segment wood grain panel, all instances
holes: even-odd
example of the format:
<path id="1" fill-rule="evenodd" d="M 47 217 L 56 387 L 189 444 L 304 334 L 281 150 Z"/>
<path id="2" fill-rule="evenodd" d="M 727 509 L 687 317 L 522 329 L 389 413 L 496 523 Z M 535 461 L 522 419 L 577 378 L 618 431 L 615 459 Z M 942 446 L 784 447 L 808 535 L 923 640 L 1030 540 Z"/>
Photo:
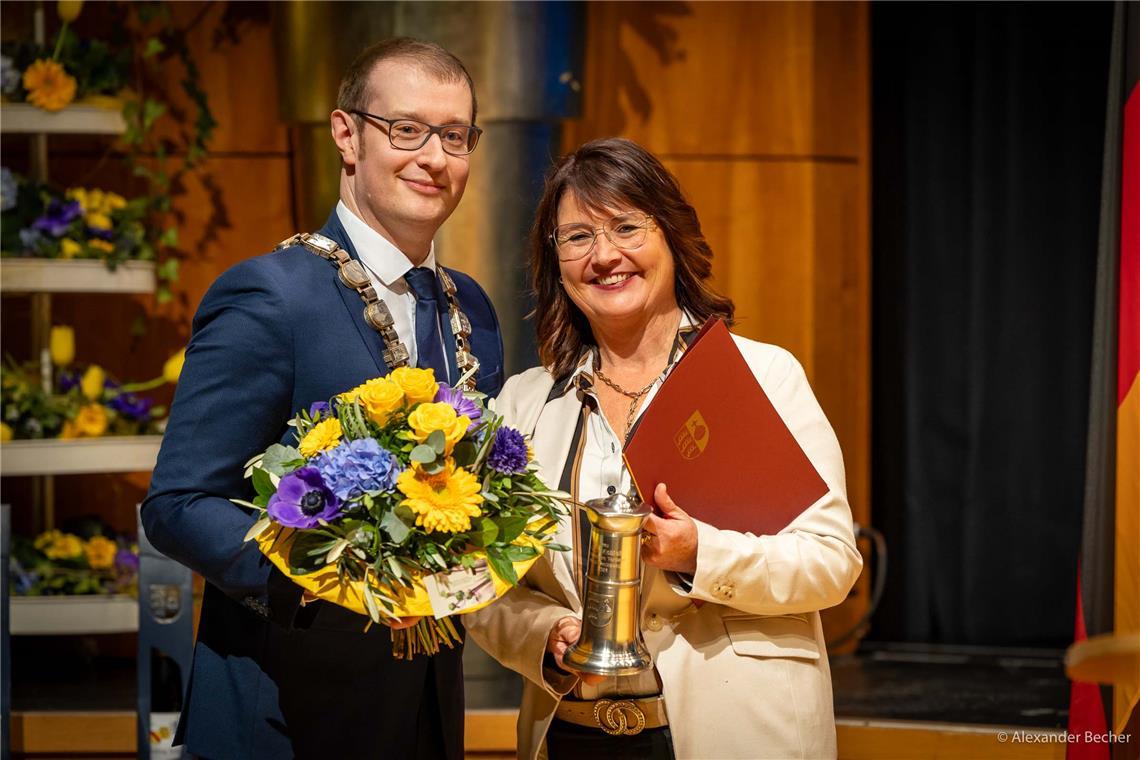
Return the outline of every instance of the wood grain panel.
<path id="1" fill-rule="evenodd" d="M 866 42 L 865 7 L 857 3 L 648 3 L 590 3 L 587 13 L 587 52 L 583 80 L 583 119 L 570 127 L 569 140 L 576 144 L 602 135 L 625 135 L 662 154 L 844 156 L 861 155 L 864 146 L 857 133 L 844 125 L 865 111 Z"/>

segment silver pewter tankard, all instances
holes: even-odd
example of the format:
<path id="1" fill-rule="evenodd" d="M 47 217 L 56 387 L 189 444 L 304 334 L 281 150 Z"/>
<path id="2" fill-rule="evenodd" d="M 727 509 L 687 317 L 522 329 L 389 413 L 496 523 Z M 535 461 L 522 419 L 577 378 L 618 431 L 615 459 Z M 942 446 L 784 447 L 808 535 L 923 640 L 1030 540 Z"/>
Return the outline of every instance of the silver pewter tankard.
<path id="1" fill-rule="evenodd" d="M 634 675 L 652 667 L 652 658 L 645 645 L 639 625 L 641 585 L 641 535 L 644 522 L 653 511 L 647 504 L 635 502 L 622 493 L 588 501 L 584 505 L 591 528 L 586 573 L 582 630 L 578 641 L 569 647 L 562 658 L 566 669 L 610 677 Z"/>

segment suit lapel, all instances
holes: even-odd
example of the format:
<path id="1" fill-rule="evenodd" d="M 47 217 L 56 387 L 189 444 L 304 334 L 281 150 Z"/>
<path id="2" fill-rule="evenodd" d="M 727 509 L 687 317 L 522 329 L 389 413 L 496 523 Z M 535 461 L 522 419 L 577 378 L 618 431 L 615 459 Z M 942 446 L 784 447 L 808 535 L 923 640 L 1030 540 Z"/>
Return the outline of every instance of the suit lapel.
<path id="1" fill-rule="evenodd" d="M 375 363 L 380 375 L 388 374 L 389 369 L 383 359 L 383 341 L 379 334 L 365 322 L 363 315 L 364 305 L 359 294 L 354 290 L 346 286 L 334 272 L 334 285 L 338 291 L 342 301 L 358 331 L 362 340 Z M 359 256 L 341 223 L 334 209 L 325 225 L 318 233 L 333 240 L 354 259 L 359 260 Z"/>

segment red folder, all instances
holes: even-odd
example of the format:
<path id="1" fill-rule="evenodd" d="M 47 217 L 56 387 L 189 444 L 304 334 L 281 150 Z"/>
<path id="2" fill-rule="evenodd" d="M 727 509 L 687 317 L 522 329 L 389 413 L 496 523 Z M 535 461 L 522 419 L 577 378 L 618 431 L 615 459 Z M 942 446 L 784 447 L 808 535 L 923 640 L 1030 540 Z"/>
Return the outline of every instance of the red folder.
<path id="1" fill-rule="evenodd" d="M 643 413 L 623 453 L 638 491 L 648 502 L 658 482 L 666 482 L 671 498 L 694 518 L 718 528 L 763 535 L 776 534 L 827 493 L 829 489 L 786 426 L 750 370 L 723 321 L 717 318 L 704 326 Z"/>

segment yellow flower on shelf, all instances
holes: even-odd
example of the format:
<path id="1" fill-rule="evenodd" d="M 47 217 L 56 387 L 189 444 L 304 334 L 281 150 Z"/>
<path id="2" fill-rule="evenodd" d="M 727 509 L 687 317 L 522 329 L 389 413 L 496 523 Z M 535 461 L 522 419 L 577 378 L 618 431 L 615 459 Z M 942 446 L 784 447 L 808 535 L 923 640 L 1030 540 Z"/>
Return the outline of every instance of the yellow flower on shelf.
<path id="1" fill-rule="evenodd" d="M 469 530 L 471 526 L 471 518 L 480 516 L 483 512 L 479 506 L 483 501 L 480 482 L 473 474 L 464 469 L 456 467 L 454 460 L 447 459 L 443 470 L 436 474 L 428 474 L 417 464 L 401 473 L 397 480 L 397 489 L 407 497 L 401 503 L 409 508 L 416 516 L 416 524 L 429 532 L 457 533 Z"/>
<path id="2" fill-rule="evenodd" d="M 74 422 L 70 420 L 68 420 L 63 423 L 59 437 L 60 440 L 71 440 L 79 437 L 79 434 Z"/>
<path id="3" fill-rule="evenodd" d="M 80 408 L 74 421 L 77 433 L 81 437 L 100 437 L 106 432 L 108 420 L 105 408 L 99 404 L 89 404 Z"/>
<path id="4" fill-rule="evenodd" d="M 106 213 L 100 211 L 87 213 L 85 217 L 85 222 L 89 228 L 103 230 L 110 230 L 112 227 L 112 222 L 110 218 Z"/>
<path id="5" fill-rule="evenodd" d="M 22 83 L 28 94 L 27 100 L 31 104 L 48 111 L 57 111 L 62 109 L 73 101 L 76 93 L 77 84 L 75 78 L 68 74 L 58 62 L 47 59 L 41 59 L 32 63 L 24 72 Z"/>
<path id="6" fill-rule="evenodd" d="M 185 348 L 170 357 L 165 363 L 163 369 L 163 376 L 166 382 L 175 385 L 178 381 L 185 362 Z"/>
<path id="7" fill-rule="evenodd" d="M 72 259 L 78 256 L 82 253 L 82 245 L 76 241 L 70 238 L 63 238 L 60 242 L 62 259 Z"/>
<path id="8" fill-rule="evenodd" d="M 126 207 L 127 203 L 124 197 L 113 192 L 107 191 L 104 196 L 103 212 L 109 214 L 116 210 L 122 209 Z"/>
<path id="9" fill-rule="evenodd" d="M 97 535 L 88 540 L 83 548 L 89 566 L 93 569 L 104 569 L 112 567 L 118 548 L 115 542 L 105 537 Z"/>
<path id="10" fill-rule="evenodd" d="M 79 15 L 83 4 L 83 0 L 57 0 L 57 12 L 60 20 L 66 23 L 72 23 Z"/>
<path id="11" fill-rule="evenodd" d="M 87 242 L 88 246 L 105 252 L 110 253 L 114 251 L 114 247 L 112 243 L 98 238 L 90 238 Z"/>
<path id="12" fill-rule="evenodd" d="M 10 426 L 5 423 L 0 422 L 0 442 L 4 442 L 11 441 L 14 436 L 14 432 Z"/>
<path id="13" fill-rule="evenodd" d="M 408 417 L 408 424 L 416 440 L 422 444 L 436 429 L 444 433 L 446 444 L 444 453 L 450 453 L 453 447 L 465 434 L 472 422 L 466 415 L 458 415 L 454 407 L 446 402 L 420 404 Z"/>
<path id="14" fill-rule="evenodd" d="M 405 401 L 404 392 L 398 384 L 387 378 L 374 378 L 339 396 L 342 401 L 347 402 L 358 400 L 361 404 L 365 412 L 371 420 L 381 425 L 385 424 L 391 415 L 402 407 Z"/>
<path id="15" fill-rule="evenodd" d="M 105 373 L 101 367 L 93 364 L 89 366 L 82 377 L 80 385 L 83 395 L 88 399 L 92 401 L 98 400 L 103 397 L 105 378 Z"/>
<path id="16" fill-rule="evenodd" d="M 51 328 L 50 337 L 50 353 L 53 364 L 60 367 L 68 366 L 74 359 L 75 349 L 74 329 L 66 325 L 56 325 Z"/>
<path id="17" fill-rule="evenodd" d="M 76 559 L 83 556 L 83 542 L 79 537 L 68 533 L 63 533 L 57 530 L 51 530 L 40 535 L 34 542 L 35 547 L 41 551 L 50 559 Z"/>
<path id="18" fill-rule="evenodd" d="M 307 458 L 313 457 L 319 452 L 334 448 L 340 443 L 343 432 L 339 420 L 335 418 L 330 418 L 317 423 L 302 439 L 299 444 L 299 449 L 302 455 Z"/>
<path id="19" fill-rule="evenodd" d="M 409 406 L 425 402 L 431 402 L 435 398 L 439 386 L 435 379 L 433 370 L 407 367 L 401 367 L 393 371 L 390 376 L 391 380 L 401 387 L 406 397 Z"/>

